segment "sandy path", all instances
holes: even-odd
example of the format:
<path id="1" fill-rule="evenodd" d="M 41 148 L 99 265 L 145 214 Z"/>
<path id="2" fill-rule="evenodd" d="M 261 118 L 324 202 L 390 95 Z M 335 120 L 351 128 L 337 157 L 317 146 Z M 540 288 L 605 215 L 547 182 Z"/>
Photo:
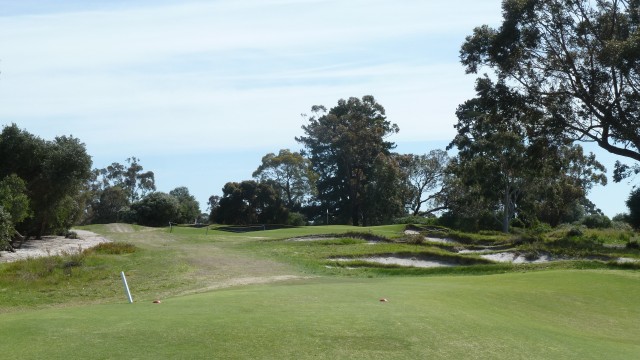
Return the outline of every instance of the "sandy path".
<path id="1" fill-rule="evenodd" d="M 16 249 L 16 252 L 4 251 L 0 251 L 0 263 L 8 262 L 12 262 L 25 259 L 58 255 L 65 253 L 75 253 L 95 246 L 101 243 L 112 241 L 88 230 L 74 230 L 78 235 L 78 239 L 68 239 L 63 237 L 47 236 L 40 240 L 29 240 L 22 245 L 20 249 Z"/>

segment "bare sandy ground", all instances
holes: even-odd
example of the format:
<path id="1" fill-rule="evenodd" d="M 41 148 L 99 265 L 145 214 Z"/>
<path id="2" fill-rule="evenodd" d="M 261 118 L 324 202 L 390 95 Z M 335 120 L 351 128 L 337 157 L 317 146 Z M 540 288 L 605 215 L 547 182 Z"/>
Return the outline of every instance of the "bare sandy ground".
<path id="1" fill-rule="evenodd" d="M 78 235 L 78 239 L 68 239 L 63 237 L 53 236 L 47 236 L 40 240 L 29 240 L 22 245 L 20 249 L 16 249 L 16 252 L 4 251 L 0 251 L 0 263 L 8 262 L 12 262 L 29 258 L 34 258 L 59 255 L 66 253 L 66 254 L 77 253 L 105 242 L 110 242 L 111 240 L 89 231 L 83 230 L 74 230 Z"/>

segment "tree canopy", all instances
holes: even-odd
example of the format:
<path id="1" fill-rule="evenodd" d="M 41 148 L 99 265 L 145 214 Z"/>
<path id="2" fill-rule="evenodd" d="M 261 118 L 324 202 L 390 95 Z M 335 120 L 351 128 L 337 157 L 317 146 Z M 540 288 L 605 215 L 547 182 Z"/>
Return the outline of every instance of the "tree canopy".
<path id="1" fill-rule="evenodd" d="M 340 99 L 337 105 L 328 111 L 324 106 L 312 106 L 313 115 L 308 118 L 308 124 L 301 126 L 306 136 L 296 137 L 297 141 L 304 145 L 305 149 L 304 155 L 308 156 L 316 173 L 319 177 L 317 182 L 318 200 L 343 223 L 349 222 L 354 225 L 367 224 L 370 220 L 367 216 L 368 192 L 368 184 L 374 181 L 375 162 L 379 155 L 388 156 L 395 146 L 393 142 L 386 141 L 387 137 L 400 131 L 398 126 L 387 120 L 384 109 L 372 96 L 368 95 L 361 99 L 352 97 L 347 100 Z"/>
<path id="2" fill-rule="evenodd" d="M 193 195 L 191 195 L 187 187 L 183 186 L 174 189 L 169 192 L 171 196 L 175 197 L 178 202 L 179 210 L 179 215 L 176 220 L 179 223 L 191 223 L 195 222 L 199 219 L 201 214 L 199 202 L 198 202 Z"/>
<path id="3" fill-rule="evenodd" d="M 241 225 L 258 224 L 282 224 L 286 223 L 288 215 L 288 210 L 284 207 L 277 191 L 268 183 L 257 182 L 252 180 L 247 180 L 239 183 L 235 182 L 227 182 L 223 188 L 223 195 L 212 210 L 211 215 L 211 220 L 221 224 Z"/>
<path id="4" fill-rule="evenodd" d="M 19 128 L 15 124 L 4 127 L 0 137 L 0 179 L 14 175 L 23 180 L 25 184 L 32 216 L 25 218 L 22 222 L 15 224 L 17 230 L 39 237 L 48 233 L 66 231 L 77 219 L 81 215 L 83 208 L 80 197 L 80 192 L 91 175 L 91 158 L 86 152 L 85 145 L 72 136 L 60 136 L 51 141 L 44 140 Z"/>
<path id="5" fill-rule="evenodd" d="M 290 209 L 299 209 L 305 203 L 310 201 L 315 192 L 315 183 L 317 175 L 311 168 L 311 162 L 298 152 L 292 152 L 288 149 L 281 149 L 278 154 L 270 153 L 264 156 L 261 164 L 252 175 L 255 178 L 261 182 L 272 182 L 273 186 L 279 191 L 281 199 L 285 201 L 285 206 Z"/>
<path id="6" fill-rule="evenodd" d="M 525 119 L 549 131 L 561 133 L 571 139 L 595 142 L 606 151 L 640 162 L 640 35 L 640 1 L 634 0 L 504 0 L 503 5 L 503 23 L 497 30 L 485 25 L 475 29 L 461 48 L 461 59 L 468 73 L 476 73 L 483 68 L 491 68 L 497 76 L 525 98 L 528 107 L 541 110 L 550 116 Z"/>
<path id="7" fill-rule="evenodd" d="M 457 193 L 454 197 L 472 209 L 477 207 L 467 205 L 471 202 L 481 202 L 479 209 L 501 215 L 502 230 L 508 233 L 510 222 L 517 213 L 521 219 L 542 220 L 554 224 L 567 219 L 568 215 L 578 204 L 586 200 L 585 195 L 594 183 L 606 183 L 603 166 L 596 161 L 593 155 L 585 156 L 578 145 L 572 146 L 570 141 L 561 136 L 554 137 L 544 130 L 536 127 L 534 121 L 528 121 L 529 118 L 539 119 L 546 116 L 543 112 L 529 110 L 523 97 L 500 81 L 495 84 L 488 78 L 478 79 L 476 87 L 478 96 L 460 105 L 457 111 L 458 122 L 456 126 L 458 133 L 450 145 L 459 148 L 458 157 L 449 169 L 459 184 L 450 188 Z M 459 190 L 460 186 L 467 187 L 463 192 Z"/>

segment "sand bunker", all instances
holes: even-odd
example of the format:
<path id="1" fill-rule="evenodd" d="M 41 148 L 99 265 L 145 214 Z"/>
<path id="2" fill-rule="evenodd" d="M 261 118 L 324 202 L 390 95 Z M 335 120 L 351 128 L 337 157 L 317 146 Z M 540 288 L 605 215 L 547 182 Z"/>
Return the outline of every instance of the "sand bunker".
<path id="1" fill-rule="evenodd" d="M 0 251 L 0 263 L 5 262 L 12 262 L 26 259 L 76 253 L 93 247 L 105 242 L 110 242 L 110 240 L 92 232 L 83 230 L 74 230 L 78 235 L 78 239 L 70 239 L 62 237 L 50 236 L 43 237 L 43 240 L 28 240 L 18 249 L 14 252 L 6 251 Z"/>
<path id="2" fill-rule="evenodd" d="M 341 262 L 360 261 L 390 265 L 396 265 L 410 267 L 428 268 L 439 267 L 443 267 L 456 266 L 453 264 L 442 261 L 430 260 L 423 260 L 412 258 L 403 258 L 397 257 L 387 256 L 385 257 L 373 257 L 351 258 L 335 258 L 330 260 Z"/>
<path id="3" fill-rule="evenodd" d="M 287 241 L 300 242 L 316 241 L 329 240 L 334 240 L 339 239 L 334 236 L 325 236 L 313 235 L 315 236 L 300 237 L 287 239 Z"/>
<path id="4" fill-rule="evenodd" d="M 480 257 L 489 260 L 497 262 L 509 262 L 517 264 L 530 263 L 544 263 L 552 261 L 550 257 L 546 255 L 541 256 L 536 259 L 528 260 L 524 255 L 513 252 L 503 252 L 499 253 L 481 255 Z"/>

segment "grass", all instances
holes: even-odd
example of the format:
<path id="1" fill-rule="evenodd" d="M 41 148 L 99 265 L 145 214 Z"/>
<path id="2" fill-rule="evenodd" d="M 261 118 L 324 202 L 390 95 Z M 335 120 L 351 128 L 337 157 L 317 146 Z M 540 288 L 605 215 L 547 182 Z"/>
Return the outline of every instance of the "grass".
<path id="1" fill-rule="evenodd" d="M 380 279 L 317 279 L 291 283 L 237 288 L 167 299 L 158 305 L 146 302 L 51 309 L 5 314 L 0 322 L 0 331 L 6 335 L 0 349 L 5 359 L 30 358 L 66 359 L 73 358 L 135 358 L 201 358 L 304 359 L 319 358 L 351 359 L 480 358 L 503 359 L 523 358 L 532 359 L 633 359 L 640 351 L 636 338 L 640 313 L 635 301 L 640 295 L 639 274 L 619 271 L 550 271 L 544 272 L 468 277 L 388 278 Z M 390 302 L 382 303 L 379 298 L 387 298 Z"/>
<path id="2" fill-rule="evenodd" d="M 391 254 L 463 261 L 447 247 L 426 243 L 407 243 L 402 235 L 403 225 L 363 228 L 340 226 L 292 228 L 240 234 L 214 230 L 174 227 L 171 233 L 167 229 L 127 228 L 98 225 L 87 228 L 117 241 L 74 256 L 51 257 L 0 265 L 0 331 L 5 335 L 0 347 L 4 359 L 33 358 L 280 358 L 393 359 L 436 358 L 440 359 L 479 358 L 627 359 L 640 353 L 636 337 L 640 327 L 640 309 L 636 304 L 640 294 L 640 273 L 636 270 L 611 270 L 618 267 L 599 261 L 576 261 L 534 265 L 480 264 L 434 269 L 405 268 L 361 263 L 354 270 L 327 260 L 332 257 L 357 257 L 376 254 Z M 136 303 L 127 305 L 119 275 L 124 269 Z M 323 240 L 300 242 L 282 240 L 318 234 L 342 234 Z M 484 245 L 494 236 L 499 244 L 505 243 L 500 234 L 481 234 L 471 242 Z M 288 281 L 250 286 L 230 286 L 235 284 L 258 283 L 286 277 Z M 364 239 L 383 236 L 390 240 L 372 246 Z M 633 250 L 612 249 L 634 257 Z M 151 304 L 154 299 L 161 299 L 163 304 Z"/>

